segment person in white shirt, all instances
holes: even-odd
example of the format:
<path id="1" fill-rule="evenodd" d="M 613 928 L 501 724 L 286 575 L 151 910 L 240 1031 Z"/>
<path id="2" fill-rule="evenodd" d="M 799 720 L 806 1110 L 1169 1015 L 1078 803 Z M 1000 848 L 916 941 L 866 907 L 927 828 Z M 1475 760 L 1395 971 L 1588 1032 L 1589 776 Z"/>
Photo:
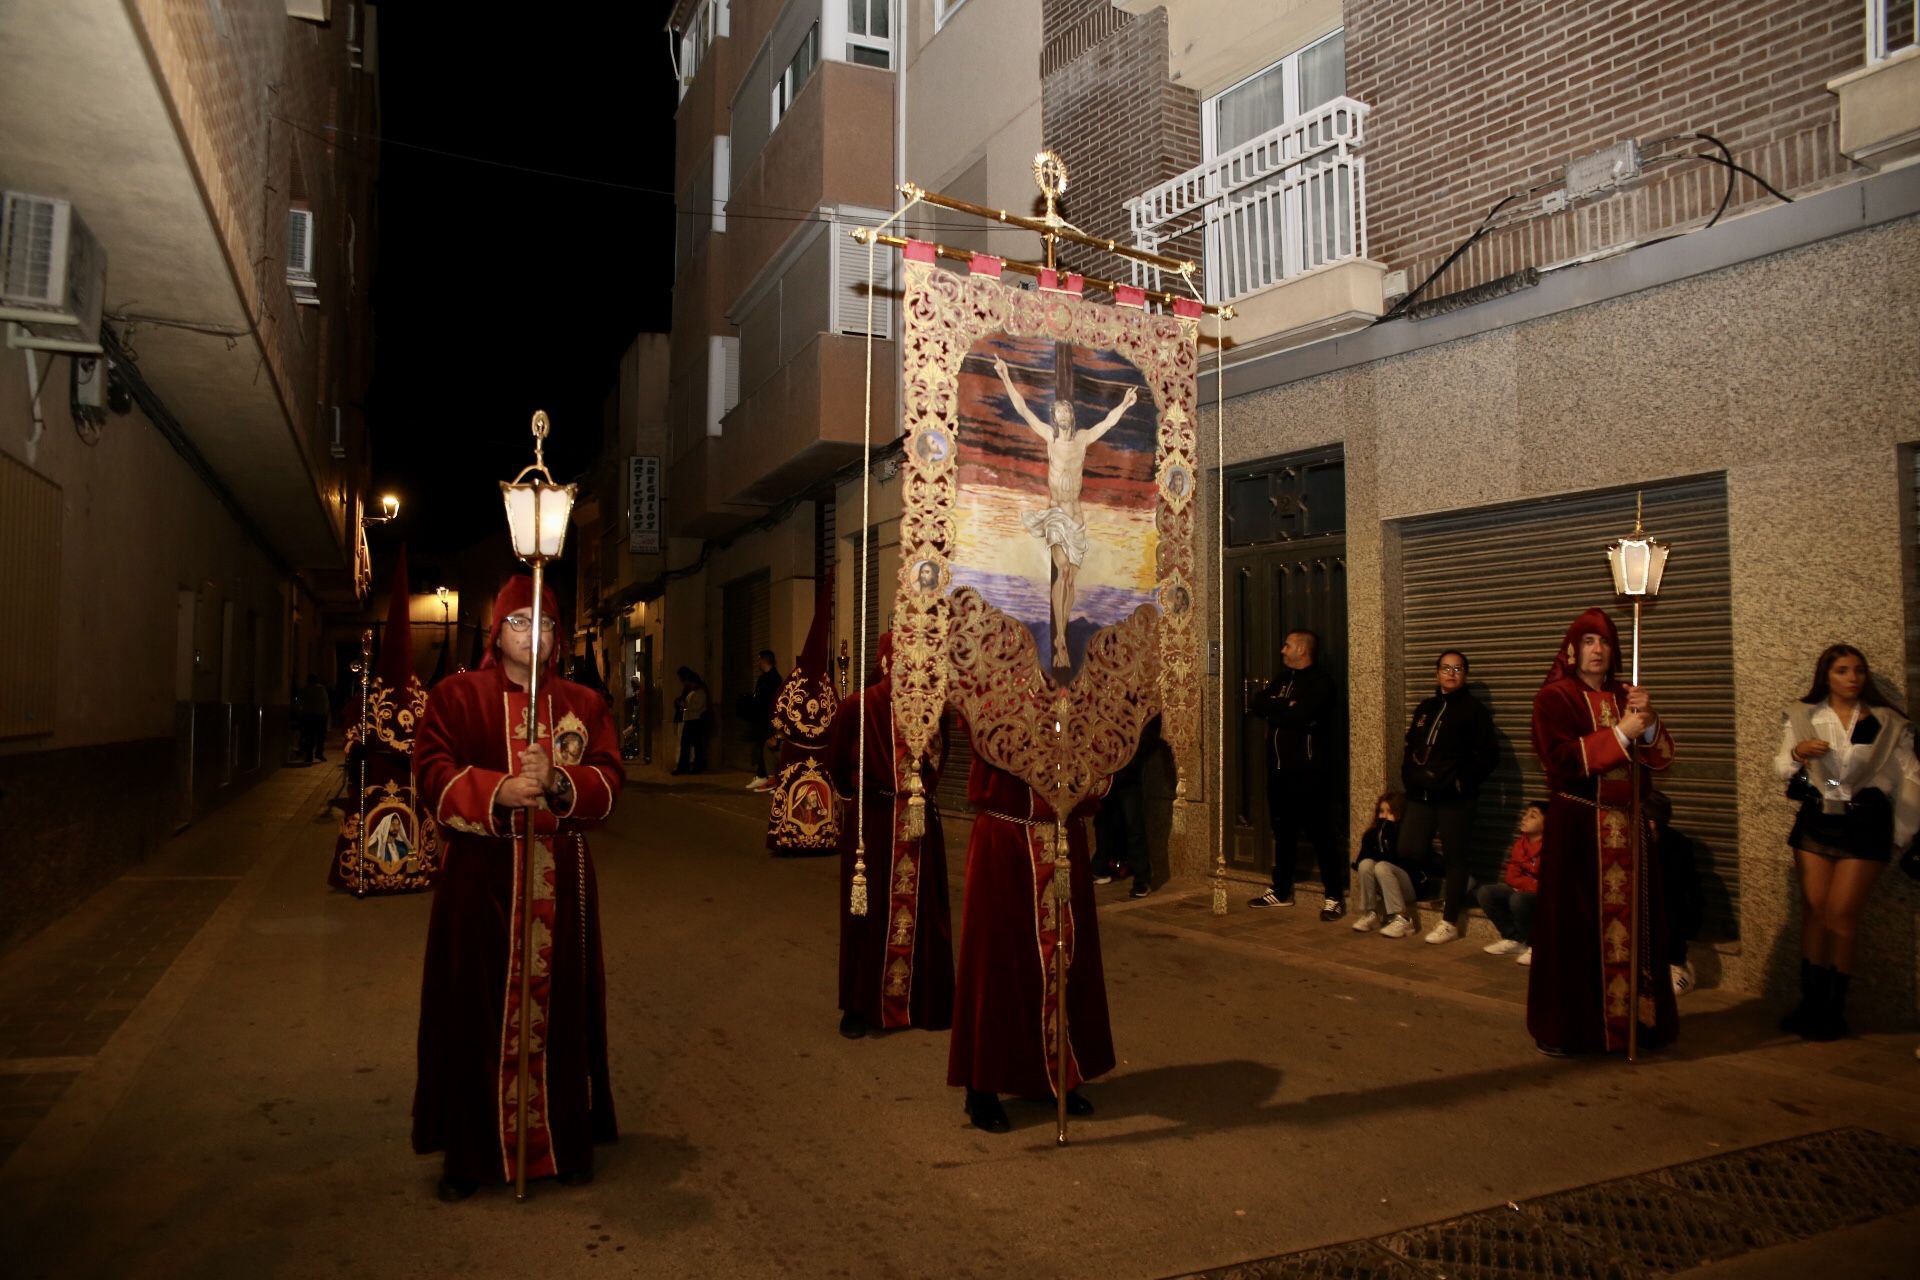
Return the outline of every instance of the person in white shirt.
<path id="1" fill-rule="evenodd" d="M 1781 1029 L 1815 1040 L 1833 1040 L 1848 1034 L 1844 1007 L 1853 970 L 1858 922 L 1866 898 L 1885 864 L 1912 839 L 1920 822 L 1920 764 L 1915 758 L 1912 728 L 1877 689 L 1864 654 L 1852 645 L 1834 644 L 1820 654 L 1808 694 L 1787 706 L 1775 769 L 1801 807 L 1787 842 L 1795 854 L 1802 893 L 1801 1001 L 1780 1023 Z"/>

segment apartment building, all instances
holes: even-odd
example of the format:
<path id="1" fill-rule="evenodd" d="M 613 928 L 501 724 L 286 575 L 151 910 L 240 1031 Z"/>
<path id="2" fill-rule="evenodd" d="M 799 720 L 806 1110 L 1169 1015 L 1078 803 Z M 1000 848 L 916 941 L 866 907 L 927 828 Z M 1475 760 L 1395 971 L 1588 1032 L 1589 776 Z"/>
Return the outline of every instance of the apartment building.
<path id="1" fill-rule="evenodd" d="M 5 192 L 0 310 L 9 320 L 0 362 L 0 546 L 14 611 L 36 621 L 0 640 L 0 809 L 9 833 L 0 857 L 12 889 L 0 911 L 0 942 L 27 934 L 141 856 L 159 839 L 286 758 L 288 690 L 312 673 L 333 680 L 321 639 L 325 612 L 356 609 L 366 584 L 361 540 L 366 456 L 360 411 L 373 335 L 367 317 L 377 108 L 377 8 L 360 0 L 231 0 L 195 7 L 149 0 L 18 0 L 1 8 L 0 186 Z"/>
<path id="2" fill-rule="evenodd" d="M 1225 652 L 1228 861 L 1233 873 L 1260 882 L 1270 864 L 1256 721 L 1241 710 L 1274 668 L 1286 629 L 1314 626 L 1347 693 L 1346 804 L 1356 831 L 1377 793 L 1396 784 L 1404 725 L 1442 647 L 1465 648 L 1506 743 L 1476 831 L 1475 870 L 1493 873 L 1517 805 L 1542 786 L 1526 735 L 1530 702 L 1568 619 L 1613 595 L 1601 551 L 1645 510 L 1646 528 L 1674 546 L 1665 588 L 1645 613 L 1644 675 L 1681 743 L 1681 762 L 1661 785 L 1706 853 L 1707 937 L 1694 958 L 1715 980 L 1757 991 L 1782 980 L 1795 959 L 1787 803 L 1772 768 L 1784 702 L 1804 691 L 1818 650 L 1844 638 L 1913 694 L 1915 441 L 1920 441 L 1920 329 L 1911 303 L 1920 280 L 1920 193 L 1920 62 L 1909 4 L 1826 2 L 1466 5 L 1430 0 L 1044 1 L 1043 87 L 1047 140 L 1074 166 L 1080 226 L 1202 259 L 1206 297 L 1237 308 L 1223 335 Z M 1879 885 L 1862 935 L 1873 1017 L 1910 1021 L 1920 977 L 1920 894 L 1896 875 Z M 1206 848 L 1177 849 L 1184 871 L 1204 870 Z M 1203 401 L 1214 401 L 1216 354 L 1208 352 Z"/>

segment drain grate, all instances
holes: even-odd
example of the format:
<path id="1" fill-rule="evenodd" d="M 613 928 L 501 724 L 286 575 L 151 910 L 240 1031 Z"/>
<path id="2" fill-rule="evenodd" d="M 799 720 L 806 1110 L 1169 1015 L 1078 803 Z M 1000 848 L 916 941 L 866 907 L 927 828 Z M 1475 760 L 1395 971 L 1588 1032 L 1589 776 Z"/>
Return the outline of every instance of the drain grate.
<path id="1" fill-rule="evenodd" d="M 1512 1208 L 1488 1210 L 1385 1236 L 1267 1258 L 1194 1274 L 1184 1280 L 1536 1280 L 1634 1280 L 1666 1274 L 1920 1206 L 1920 1150 L 1874 1132 L 1857 1128 L 1835 1130 L 1734 1152 L 1540 1198 Z"/>
<path id="2" fill-rule="evenodd" d="M 1187 1277 L 1181 1280 L 1430 1280 L 1428 1273 L 1417 1269 L 1370 1241 L 1359 1241 L 1244 1263 Z"/>
<path id="3" fill-rule="evenodd" d="M 1528 1201 L 1519 1206 L 1524 1213 L 1584 1239 L 1591 1244 L 1626 1256 L 1649 1273 L 1675 1272 L 1785 1241 L 1785 1237 L 1761 1225 L 1718 1210 L 1711 1202 L 1677 1192 L 1673 1187 L 1638 1178 L 1629 1178 Z"/>
<path id="4" fill-rule="evenodd" d="M 1473 1214 L 1379 1240 L 1386 1248 L 1452 1280 L 1525 1280 L 1546 1275 L 1561 1280 L 1628 1280 L 1639 1277 L 1639 1270 L 1626 1260 L 1513 1211 L 1504 1209 Z"/>
<path id="5" fill-rule="evenodd" d="M 1893 1197 L 1844 1175 L 1845 1161 L 1805 1140 L 1795 1140 L 1713 1157 L 1651 1173 L 1653 1180 L 1702 1197 L 1751 1221 L 1766 1224 L 1793 1238 L 1810 1236 L 1883 1215 L 1903 1206 L 1893 1203 Z"/>

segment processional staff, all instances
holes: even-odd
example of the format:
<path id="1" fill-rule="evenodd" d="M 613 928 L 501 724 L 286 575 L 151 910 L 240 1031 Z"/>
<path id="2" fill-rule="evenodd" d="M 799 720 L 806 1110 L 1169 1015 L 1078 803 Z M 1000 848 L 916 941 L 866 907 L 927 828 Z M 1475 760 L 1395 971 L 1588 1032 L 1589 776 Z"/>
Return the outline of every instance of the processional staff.
<path id="1" fill-rule="evenodd" d="M 531 428 L 535 441 L 535 463 L 521 471 L 512 482 L 500 482 L 515 556 L 532 567 L 531 661 L 529 667 L 526 742 L 530 749 L 537 746 L 539 677 L 543 657 L 543 582 L 545 562 L 561 555 L 577 486 L 556 484 L 544 462 L 544 443 L 550 428 L 546 412 L 534 412 Z M 520 887 L 519 920 L 519 1012 L 515 1139 L 515 1200 L 526 1200 L 526 1136 L 529 1101 L 531 1008 L 532 860 L 532 812 L 523 808 L 516 823 L 516 880 Z"/>
<path id="2" fill-rule="evenodd" d="M 354 893 L 356 897 L 364 897 L 367 860 L 366 840 L 368 744 L 370 735 L 369 712 L 369 685 L 373 648 L 373 630 L 363 629 L 361 640 L 361 658 L 357 668 L 360 677 L 359 769 L 356 873 Z"/>
<path id="3" fill-rule="evenodd" d="M 1636 495 L 1636 523 L 1632 534 L 1615 542 L 1607 552 L 1617 595 L 1633 600 L 1633 617 L 1630 684 L 1637 688 L 1640 683 L 1640 628 L 1642 603 L 1657 596 L 1669 550 L 1669 545 L 1652 540 L 1642 528 L 1642 496 Z M 1628 1062 L 1637 1062 L 1641 967 L 1641 903 L 1646 874 L 1644 865 L 1646 850 L 1640 782 L 1639 740 L 1627 743 L 1630 794 L 1629 825 L 1632 864 L 1630 898 L 1630 973 L 1628 997 Z"/>

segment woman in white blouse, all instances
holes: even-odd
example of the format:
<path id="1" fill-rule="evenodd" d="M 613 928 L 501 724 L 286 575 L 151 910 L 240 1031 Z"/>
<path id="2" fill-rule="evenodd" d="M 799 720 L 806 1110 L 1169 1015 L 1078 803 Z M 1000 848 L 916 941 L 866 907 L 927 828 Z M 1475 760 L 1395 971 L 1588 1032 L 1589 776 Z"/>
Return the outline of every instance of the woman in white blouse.
<path id="1" fill-rule="evenodd" d="M 1780 1022 L 1783 1029 L 1813 1040 L 1832 1040 L 1848 1034 L 1843 1010 L 1853 968 L 1858 920 L 1866 899 L 1882 868 L 1914 835 L 1920 820 L 1920 773 L 1909 723 L 1879 694 L 1863 653 L 1851 646 L 1836 643 L 1819 655 L 1810 692 L 1787 707 L 1775 769 L 1801 807 L 1787 842 L 1794 851 L 1803 892 L 1801 1003 Z"/>

